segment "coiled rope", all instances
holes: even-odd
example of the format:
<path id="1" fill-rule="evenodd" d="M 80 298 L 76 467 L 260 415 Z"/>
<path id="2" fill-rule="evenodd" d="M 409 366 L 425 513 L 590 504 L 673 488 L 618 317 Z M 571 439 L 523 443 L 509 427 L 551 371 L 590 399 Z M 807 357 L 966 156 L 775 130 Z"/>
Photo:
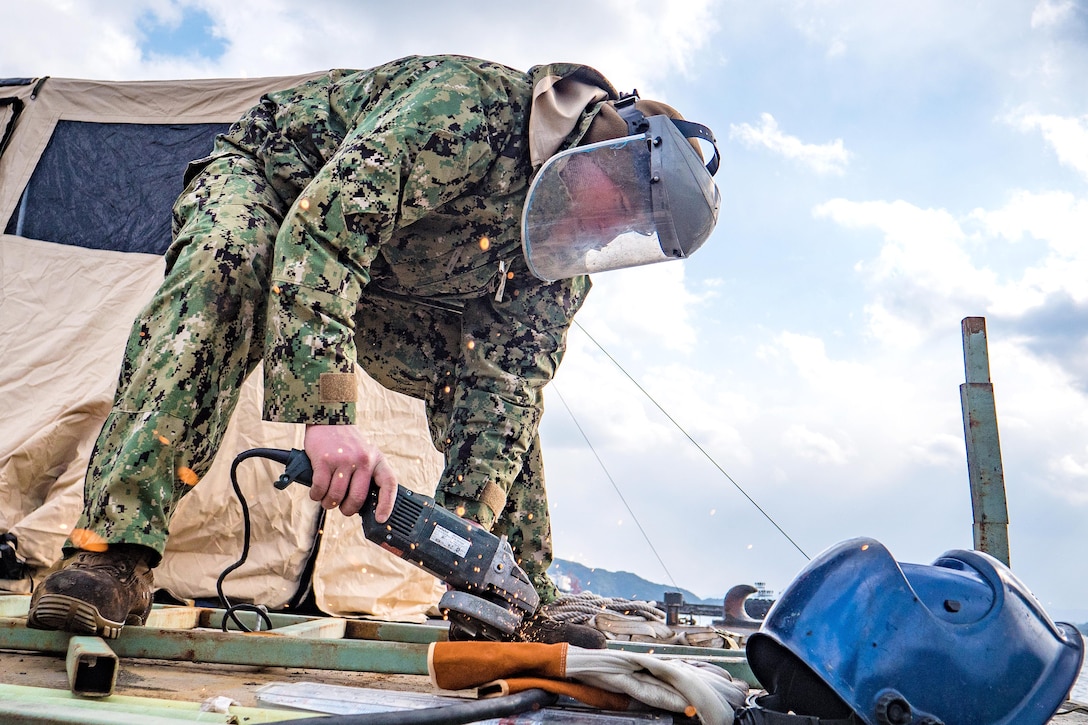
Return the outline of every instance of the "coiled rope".
<path id="1" fill-rule="evenodd" d="M 648 621 L 665 621 L 667 614 L 651 602 L 618 598 L 606 598 L 587 591 L 575 594 L 563 596 L 546 606 L 547 613 L 556 620 L 578 624 L 588 623 L 599 614 L 606 611 L 631 616 L 640 617 Z"/>

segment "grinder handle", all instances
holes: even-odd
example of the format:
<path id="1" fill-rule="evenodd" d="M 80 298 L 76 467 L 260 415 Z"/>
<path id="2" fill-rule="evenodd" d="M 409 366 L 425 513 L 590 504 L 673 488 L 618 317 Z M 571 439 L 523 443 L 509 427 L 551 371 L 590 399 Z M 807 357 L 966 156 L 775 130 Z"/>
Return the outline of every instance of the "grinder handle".
<path id="1" fill-rule="evenodd" d="M 277 453 L 285 454 L 272 459 L 285 465 L 285 470 L 274 484 L 277 489 L 283 490 L 294 481 L 311 487 L 313 472 L 312 465 L 305 451 L 297 449 L 292 449 L 288 452 L 278 450 Z"/>
<path id="2" fill-rule="evenodd" d="M 278 478 L 274 485 L 278 490 L 285 490 L 293 481 L 308 487 L 312 485 L 313 470 L 311 462 L 304 450 L 294 449 L 287 451 L 280 449 L 260 449 L 252 452 L 285 465 L 285 470 Z M 377 507 L 379 491 L 379 487 L 375 485 L 371 486 L 359 515 L 372 511 Z M 378 525 L 376 521 L 371 524 L 364 515 L 364 531 L 370 537 L 368 529 Z M 403 495 L 404 488 L 398 485 L 398 498 Z"/>

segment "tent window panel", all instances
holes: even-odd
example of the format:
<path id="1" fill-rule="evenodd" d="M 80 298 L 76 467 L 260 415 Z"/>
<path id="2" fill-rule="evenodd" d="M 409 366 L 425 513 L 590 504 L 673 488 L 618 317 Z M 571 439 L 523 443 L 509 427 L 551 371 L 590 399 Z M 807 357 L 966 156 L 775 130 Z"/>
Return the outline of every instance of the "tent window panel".
<path id="1" fill-rule="evenodd" d="M 170 244 L 172 205 L 183 189 L 183 173 L 189 161 L 208 155 L 216 135 L 227 130 L 230 124 L 138 124 L 61 121 L 57 125 L 13 215 L 4 231 L 29 238 L 96 249 L 162 254 Z"/>

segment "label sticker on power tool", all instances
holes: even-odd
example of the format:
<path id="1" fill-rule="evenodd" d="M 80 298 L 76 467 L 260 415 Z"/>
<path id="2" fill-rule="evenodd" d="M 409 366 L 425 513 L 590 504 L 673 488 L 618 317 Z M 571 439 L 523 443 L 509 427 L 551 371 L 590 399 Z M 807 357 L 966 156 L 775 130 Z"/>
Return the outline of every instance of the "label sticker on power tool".
<path id="1" fill-rule="evenodd" d="M 437 524 L 429 537 L 431 541 L 461 557 L 465 557 L 470 549 L 471 541 Z"/>

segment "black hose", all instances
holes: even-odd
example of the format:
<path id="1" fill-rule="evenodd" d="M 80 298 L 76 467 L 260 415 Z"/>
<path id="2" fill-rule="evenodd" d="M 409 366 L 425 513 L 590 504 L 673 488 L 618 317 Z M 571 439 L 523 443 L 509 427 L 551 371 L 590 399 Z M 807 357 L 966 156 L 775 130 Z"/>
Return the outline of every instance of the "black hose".
<path id="1" fill-rule="evenodd" d="M 516 694 L 431 708 L 399 710 L 386 712 L 325 716 L 287 721 L 292 725 L 457 725 L 504 717 L 553 705 L 559 696 L 540 689 L 531 689 Z"/>

